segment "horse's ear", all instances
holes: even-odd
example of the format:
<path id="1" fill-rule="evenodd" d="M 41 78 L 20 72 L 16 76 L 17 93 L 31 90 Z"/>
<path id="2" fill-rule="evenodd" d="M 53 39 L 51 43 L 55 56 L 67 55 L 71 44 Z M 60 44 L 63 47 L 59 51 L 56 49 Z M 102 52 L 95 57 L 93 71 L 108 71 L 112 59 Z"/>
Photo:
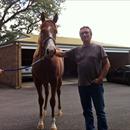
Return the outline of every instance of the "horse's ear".
<path id="1" fill-rule="evenodd" d="M 54 22 L 56 23 L 58 19 L 58 14 L 56 13 L 53 19 Z"/>
<path id="2" fill-rule="evenodd" d="M 41 14 L 41 21 L 44 22 L 45 20 L 45 16 L 43 11 Z"/>

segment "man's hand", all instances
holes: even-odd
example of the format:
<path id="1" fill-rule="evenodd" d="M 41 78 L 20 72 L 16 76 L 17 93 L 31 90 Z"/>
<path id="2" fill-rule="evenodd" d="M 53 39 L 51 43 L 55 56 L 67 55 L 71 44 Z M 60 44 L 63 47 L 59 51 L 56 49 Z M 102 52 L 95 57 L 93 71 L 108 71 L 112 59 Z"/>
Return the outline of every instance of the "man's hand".
<path id="1" fill-rule="evenodd" d="M 1 69 L 0 69 L 0 75 L 5 71 Z"/>
<path id="2" fill-rule="evenodd" d="M 65 55 L 65 54 L 62 50 L 58 49 L 56 49 L 55 55 L 59 57 L 64 57 Z"/>
<path id="3" fill-rule="evenodd" d="M 110 62 L 109 62 L 108 58 L 104 58 L 102 62 L 103 62 L 103 67 L 101 72 L 98 78 L 97 78 L 91 83 L 100 84 L 102 83 L 104 78 L 107 74 L 109 70 L 110 66 Z"/>
<path id="4" fill-rule="evenodd" d="M 104 81 L 103 80 L 102 78 L 96 78 L 95 81 L 94 79 L 92 83 L 99 84 L 100 84 Z"/>

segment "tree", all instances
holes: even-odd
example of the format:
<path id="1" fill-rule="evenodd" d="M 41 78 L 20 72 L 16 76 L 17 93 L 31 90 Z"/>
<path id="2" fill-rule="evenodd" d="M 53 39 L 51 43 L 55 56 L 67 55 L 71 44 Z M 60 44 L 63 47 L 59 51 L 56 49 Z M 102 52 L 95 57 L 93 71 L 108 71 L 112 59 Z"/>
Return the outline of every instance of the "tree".
<path id="1" fill-rule="evenodd" d="M 0 0 L 0 44 L 7 43 L 13 41 L 18 38 L 24 33 L 28 34 L 31 33 L 38 28 L 38 23 L 40 20 L 41 13 L 43 12 L 47 15 L 45 16 L 48 17 L 53 15 L 56 13 L 60 13 L 61 9 L 61 7 L 60 5 L 66 0 Z"/>

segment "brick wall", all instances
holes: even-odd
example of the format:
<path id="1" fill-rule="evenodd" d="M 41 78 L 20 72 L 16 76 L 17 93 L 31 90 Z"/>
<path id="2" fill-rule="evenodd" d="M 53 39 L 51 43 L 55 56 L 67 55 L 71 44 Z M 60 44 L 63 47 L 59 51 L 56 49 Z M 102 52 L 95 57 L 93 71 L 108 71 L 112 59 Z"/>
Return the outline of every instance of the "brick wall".
<path id="1" fill-rule="evenodd" d="M 19 68 L 21 65 L 21 48 L 20 44 L 14 43 L 11 44 L 3 46 L 0 46 L 0 68 L 6 69 L 7 68 Z M 19 71 L 6 71 L 8 72 L 3 72 L 5 73 L 1 75 L 0 78 L 0 84 L 3 84 L 11 86 L 9 87 L 20 88 L 21 86 L 21 72 Z"/>

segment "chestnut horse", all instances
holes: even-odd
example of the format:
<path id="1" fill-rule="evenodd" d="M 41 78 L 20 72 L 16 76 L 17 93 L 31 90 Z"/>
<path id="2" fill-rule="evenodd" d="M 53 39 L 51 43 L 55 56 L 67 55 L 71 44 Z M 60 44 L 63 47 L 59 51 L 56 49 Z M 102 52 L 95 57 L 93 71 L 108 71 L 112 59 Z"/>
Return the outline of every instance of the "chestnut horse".
<path id="1" fill-rule="evenodd" d="M 32 70 L 32 74 L 35 85 L 38 93 L 38 97 L 40 112 L 40 119 L 38 123 L 38 129 L 43 129 L 44 127 L 44 119 L 47 108 L 47 103 L 49 92 L 49 88 L 48 88 L 50 85 L 51 90 L 50 107 L 51 105 L 52 115 L 52 121 L 51 130 L 57 130 L 57 127 L 55 121 L 56 121 L 54 112 L 56 101 L 55 96 L 57 92 L 58 99 L 58 103 L 59 115 L 63 114 L 62 113 L 61 108 L 60 98 L 61 90 L 60 90 L 62 83 L 62 76 L 64 68 L 63 61 L 63 59 L 54 55 L 57 48 L 56 47 L 56 38 L 57 28 L 56 23 L 58 19 L 58 15 L 56 14 L 53 19 L 54 20 L 45 20 L 44 12 L 43 14 L 42 12 L 41 19 L 42 23 L 40 29 L 40 34 L 38 43 L 38 47 L 34 54 L 33 59 L 33 63 L 40 59 L 42 59 L 41 61 L 36 64 L 33 65 Z M 45 92 L 45 100 L 44 100 L 42 92 L 42 85 L 44 86 Z M 43 110 L 43 103 L 44 105 L 44 113 Z"/>

